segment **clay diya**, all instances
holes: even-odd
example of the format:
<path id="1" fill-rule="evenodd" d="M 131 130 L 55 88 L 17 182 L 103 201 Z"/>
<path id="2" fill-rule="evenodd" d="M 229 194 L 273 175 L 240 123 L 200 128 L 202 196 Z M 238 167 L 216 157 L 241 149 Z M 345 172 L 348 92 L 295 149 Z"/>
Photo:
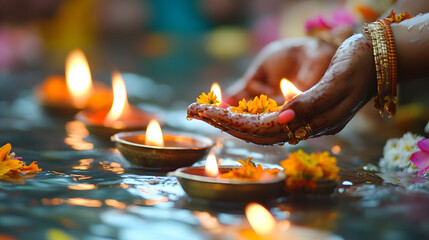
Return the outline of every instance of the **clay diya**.
<path id="1" fill-rule="evenodd" d="M 114 134 L 120 132 L 141 130 L 147 127 L 151 119 L 158 118 L 155 114 L 144 111 L 128 103 L 125 84 L 121 75 L 119 72 L 113 72 L 112 80 L 114 100 L 110 110 L 103 109 L 99 110 L 83 110 L 76 115 L 76 119 L 84 123 L 90 132 L 98 136 L 110 138 Z"/>
<path id="2" fill-rule="evenodd" d="M 149 170 L 164 171 L 169 171 L 186 166 L 190 166 L 197 161 L 201 160 L 209 151 L 215 143 L 209 138 L 195 134 L 169 131 L 163 133 L 157 121 L 151 121 L 146 131 L 128 132 L 117 133 L 112 137 L 112 141 L 116 143 L 117 148 L 126 159 L 136 165 Z"/>
<path id="3" fill-rule="evenodd" d="M 49 112 L 56 113 L 60 113 L 69 115 L 73 115 L 80 110 L 85 109 L 90 109 L 95 110 L 108 108 L 112 103 L 113 97 L 111 91 L 111 89 L 101 82 L 97 81 L 92 81 L 90 70 L 87 60 L 83 52 L 76 48 L 75 50 L 71 51 L 66 60 L 66 77 L 53 75 L 47 77 L 35 90 L 35 97 L 40 102 L 41 106 Z"/>
<path id="4" fill-rule="evenodd" d="M 186 167 L 178 169 L 170 174 L 177 177 L 183 189 L 190 197 L 212 201 L 231 202 L 249 202 L 251 201 L 262 202 L 279 197 L 283 194 L 285 176 L 281 171 L 275 176 L 259 180 L 237 179 L 220 178 L 219 174 L 230 172 L 231 170 L 240 168 L 237 166 L 217 166 L 216 159 L 213 154 L 210 154 L 206 162 L 206 166 L 194 167 Z"/>

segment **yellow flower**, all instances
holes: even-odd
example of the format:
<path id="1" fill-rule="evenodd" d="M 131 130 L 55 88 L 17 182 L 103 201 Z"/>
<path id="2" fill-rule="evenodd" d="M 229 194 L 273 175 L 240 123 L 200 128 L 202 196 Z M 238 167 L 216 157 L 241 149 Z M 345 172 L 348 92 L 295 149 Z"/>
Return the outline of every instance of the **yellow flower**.
<path id="1" fill-rule="evenodd" d="M 26 163 L 19 160 L 21 158 L 16 158 L 14 153 L 10 153 L 11 149 L 11 144 L 7 143 L 7 144 L 0 148 L 0 179 L 10 179 L 19 178 L 21 174 L 34 173 L 42 170 L 38 167 L 36 162 L 32 162 L 28 167 Z"/>
<path id="2" fill-rule="evenodd" d="M 339 169 L 336 165 L 336 158 L 329 155 L 329 152 L 323 152 L 307 154 L 301 149 L 297 151 L 290 154 L 288 159 L 281 161 L 281 164 L 287 177 L 286 183 L 286 187 L 289 189 L 296 190 L 301 188 L 310 190 L 316 188 L 316 181 L 321 179 L 328 180 L 337 180 L 339 177 L 338 173 Z"/>
<path id="3" fill-rule="evenodd" d="M 5 175 L 10 173 L 14 173 L 18 172 L 21 167 L 23 166 L 22 162 L 18 160 L 7 160 L 9 161 L 4 161 L 0 162 L 0 178 Z"/>
<path id="4" fill-rule="evenodd" d="M 261 114 L 273 112 L 279 110 L 281 106 L 277 106 L 277 103 L 272 99 L 263 94 L 262 94 L 258 97 L 257 95 L 254 99 L 247 102 L 244 98 L 239 102 L 239 106 L 237 107 L 233 107 L 232 106 L 231 111 L 238 113 L 253 114 Z"/>
<path id="5" fill-rule="evenodd" d="M 248 157 L 248 158 L 245 162 L 244 159 L 238 160 L 239 164 L 240 163 L 245 167 L 255 167 L 255 164 L 250 160 L 254 159 L 252 157 Z"/>
<path id="6" fill-rule="evenodd" d="M 11 149 L 11 145 L 12 144 L 8 143 L 6 144 L 0 148 L 0 161 L 6 161 L 10 159 L 9 152 L 10 154 Z"/>
<path id="7" fill-rule="evenodd" d="M 240 101 L 239 102 L 239 106 L 235 107 L 233 107 L 232 106 L 231 111 L 238 113 L 248 113 L 247 104 L 246 100 L 244 98 Z"/>
<path id="8" fill-rule="evenodd" d="M 239 179 L 254 180 L 254 181 L 266 179 L 276 175 L 280 172 L 280 169 L 263 169 L 261 165 L 259 163 L 257 166 L 250 160 L 254 159 L 249 157 L 245 162 L 244 159 L 238 160 L 242 165 L 240 168 L 233 169 L 230 171 L 226 173 L 221 174 L 221 178 L 235 179 Z"/>
<path id="9" fill-rule="evenodd" d="M 204 92 L 196 99 L 198 103 L 202 104 L 206 104 L 215 106 L 219 106 L 219 102 L 220 103 L 217 99 L 217 96 L 213 94 L 215 93 L 212 91 L 211 91 L 207 94 L 204 93 Z"/>

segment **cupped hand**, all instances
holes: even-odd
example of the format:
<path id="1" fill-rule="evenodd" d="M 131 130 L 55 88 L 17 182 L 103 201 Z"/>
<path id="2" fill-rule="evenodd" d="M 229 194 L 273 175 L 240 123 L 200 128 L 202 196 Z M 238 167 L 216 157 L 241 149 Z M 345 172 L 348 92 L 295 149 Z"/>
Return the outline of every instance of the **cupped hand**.
<path id="1" fill-rule="evenodd" d="M 275 112 L 263 114 L 246 114 L 233 112 L 228 109 L 205 104 L 194 103 L 187 107 L 187 117 L 201 120 L 231 135 L 257 144 L 266 145 L 270 145 L 274 143 L 286 142 L 289 140 L 288 136 L 284 134 L 283 125 L 278 122 L 278 118 L 279 112 Z"/>
<path id="2" fill-rule="evenodd" d="M 301 38 L 292 38 L 275 41 L 266 46 L 257 56 L 241 79 L 231 86 L 225 91 L 226 101 L 232 105 L 236 105 L 240 99 L 252 99 L 256 96 L 264 94 L 276 100 L 279 104 L 283 104 L 284 98 L 280 90 L 280 79 L 286 78 L 297 86 L 301 91 L 305 91 L 318 82 L 326 70 L 337 47 L 338 46 L 314 38 L 305 37 Z"/>
<path id="3" fill-rule="evenodd" d="M 200 119 L 234 136 L 257 144 L 268 145 L 285 142 L 296 143 L 297 133 L 304 130 L 304 135 L 300 140 L 327 134 L 334 134 L 338 132 L 345 126 L 361 107 L 365 105 L 376 93 L 376 83 L 371 41 L 360 34 L 356 34 L 344 41 L 333 58 L 329 68 L 318 83 L 285 105 L 277 112 L 260 115 L 242 114 L 233 113 L 227 109 L 197 103 L 191 104 L 188 108 L 188 117 Z"/>

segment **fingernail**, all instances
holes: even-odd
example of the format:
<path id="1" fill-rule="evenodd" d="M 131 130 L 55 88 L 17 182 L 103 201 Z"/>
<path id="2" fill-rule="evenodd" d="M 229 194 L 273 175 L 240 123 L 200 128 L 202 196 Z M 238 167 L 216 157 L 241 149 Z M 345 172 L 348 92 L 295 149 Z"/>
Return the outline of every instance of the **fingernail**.
<path id="1" fill-rule="evenodd" d="M 278 122 L 281 124 L 282 124 L 292 121 L 295 117 L 295 112 L 292 110 L 289 109 L 279 114 L 278 118 Z"/>
<path id="2" fill-rule="evenodd" d="M 219 106 L 221 108 L 228 108 L 229 106 L 229 104 L 225 102 L 221 102 Z"/>

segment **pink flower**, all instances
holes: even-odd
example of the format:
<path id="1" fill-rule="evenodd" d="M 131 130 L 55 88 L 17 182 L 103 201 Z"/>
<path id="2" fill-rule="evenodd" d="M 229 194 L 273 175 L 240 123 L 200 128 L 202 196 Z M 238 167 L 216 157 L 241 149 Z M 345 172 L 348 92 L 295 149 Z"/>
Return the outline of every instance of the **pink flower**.
<path id="1" fill-rule="evenodd" d="M 423 175 L 428 169 L 429 171 L 429 138 L 427 138 L 420 140 L 417 144 L 417 146 L 422 150 L 417 152 L 416 152 L 411 155 L 411 160 L 417 167 L 420 170 L 418 174 Z"/>
<path id="2" fill-rule="evenodd" d="M 343 9 L 336 9 L 335 11 L 326 16 L 318 15 L 317 15 L 312 18 L 308 19 L 305 23 L 305 28 L 307 33 L 309 33 L 314 30 L 330 30 L 334 29 L 338 27 L 347 26 L 352 26 L 355 24 L 355 20 L 354 20 L 352 15 L 347 10 Z"/>

